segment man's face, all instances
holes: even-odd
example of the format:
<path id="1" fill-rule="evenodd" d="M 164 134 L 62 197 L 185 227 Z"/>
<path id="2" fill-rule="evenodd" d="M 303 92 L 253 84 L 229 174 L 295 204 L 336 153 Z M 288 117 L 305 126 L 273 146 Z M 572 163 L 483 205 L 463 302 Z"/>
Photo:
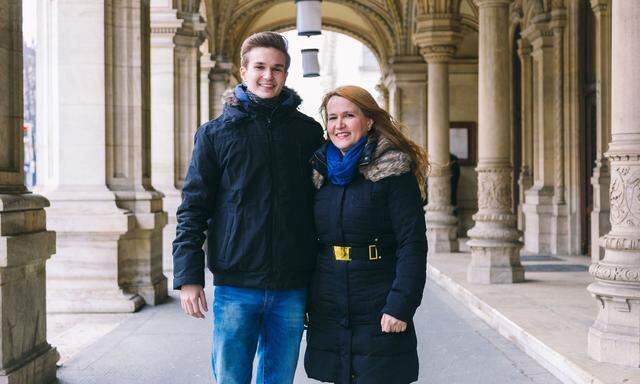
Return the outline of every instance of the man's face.
<path id="1" fill-rule="evenodd" d="M 286 82 L 287 74 L 285 69 L 286 61 L 286 56 L 280 51 L 274 48 L 258 47 L 250 50 L 247 54 L 247 66 L 240 68 L 240 74 L 249 91 L 261 98 L 269 99 L 278 96 L 281 92 Z"/>

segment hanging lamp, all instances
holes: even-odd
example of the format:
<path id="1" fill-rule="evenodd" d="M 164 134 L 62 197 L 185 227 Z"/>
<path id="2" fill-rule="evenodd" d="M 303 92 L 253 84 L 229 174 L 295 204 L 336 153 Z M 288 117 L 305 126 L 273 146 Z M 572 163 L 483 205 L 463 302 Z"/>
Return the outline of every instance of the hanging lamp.
<path id="1" fill-rule="evenodd" d="M 298 35 L 303 36 L 321 35 L 322 24 L 321 7 L 321 0 L 295 0 L 296 6 L 296 20 Z"/>
<path id="2" fill-rule="evenodd" d="M 301 49 L 302 57 L 303 77 L 318 77 L 320 74 L 320 67 L 319 63 L 318 56 L 319 49 Z"/>

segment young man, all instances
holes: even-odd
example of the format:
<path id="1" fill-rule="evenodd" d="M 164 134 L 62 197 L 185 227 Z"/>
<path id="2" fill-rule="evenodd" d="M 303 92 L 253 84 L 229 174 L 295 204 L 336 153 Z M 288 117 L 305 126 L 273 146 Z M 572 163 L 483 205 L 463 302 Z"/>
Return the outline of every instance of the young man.
<path id="1" fill-rule="evenodd" d="M 207 229 L 207 263 L 214 276 L 214 282 L 212 367 L 216 384 L 245 384 L 250 381 L 254 354 L 258 353 L 257 383 L 290 384 L 294 378 L 303 326 L 307 285 L 315 264 L 316 252 L 310 160 L 314 150 L 322 144 L 322 130 L 319 123 L 296 110 L 302 99 L 292 90 L 284 87 L 290 62 L 285 39 L 277 33 L 264 32 L 252 35 L 242 44 L 240 73 L 244 83 L 225 94 L 225 107 L 222 115 L 200 127 L 196 133 L 194 149 L 183 189 L 183 200 L 177 212 L 177 235 L 173 245 L 174 271 L 174 289 L 180 289 L 182 309 L 189 315 L 202 319 L 208 309 L 204 291 L 204 255 L 202 247 Z"/>

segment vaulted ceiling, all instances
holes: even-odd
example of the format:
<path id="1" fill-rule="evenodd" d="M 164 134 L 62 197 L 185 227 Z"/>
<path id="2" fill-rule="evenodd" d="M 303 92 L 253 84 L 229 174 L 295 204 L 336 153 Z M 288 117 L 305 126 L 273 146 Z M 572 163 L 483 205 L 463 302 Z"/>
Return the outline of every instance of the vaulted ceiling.
<path id="1" fill-rule="evenodd" d="M 396 55 L 417 55 L 419 50 L 413 45 L 412 37 L 417 16 L 429 13 L 461 13 L 463 25 L 469 33 L 477 35 L 478 23 L 478 11 L 472 0 L 322 0 L 323 28 L 344 33 L 361 41 L 370 47 L 379 60 L 383 71 L 389 58 Z M 251 33 L 264 30 L 274 30 L 281 31 L 295 28 L 296 9 L 294 0 L 173 0 L 184 3 L 180 7 L 203 8 L 206 15 L 210 52 L 215 56 L 221 56 L 237 62 L 240 43 Z M 473 45 L 478 36 L 467 39 L 467 45 Z"/>

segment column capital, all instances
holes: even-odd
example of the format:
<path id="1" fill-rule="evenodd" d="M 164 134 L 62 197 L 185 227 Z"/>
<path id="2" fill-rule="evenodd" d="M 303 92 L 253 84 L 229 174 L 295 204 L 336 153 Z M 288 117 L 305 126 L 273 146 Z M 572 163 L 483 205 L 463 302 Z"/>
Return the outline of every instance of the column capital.
<path id="1" fill-rule="evenodd" d="M 507 7 L 514 1 L 512 0 L 474 0 L 474 2 L 478 8 L 503 7 Z"/>
<path id="2" fill-rule="evenodd" d="M 214 60 L 209 73 L 209 79 L 213 81 L 218 81 L 222 80 L 227 81 L 232 72 L 233 72 L 234 64 L 227 61 Z"/>
<path id="3" fill-rule="evenodd" d="M 182 26 L 177 30 L 173 40 L 175 45 L 179 47 L 199 47 L 205 39 L 205 32 L 206 24 L 200 21 L 200 14 L 194 14 L 181 12 L 177 14 L 182 20 Z"/>
<path id="4" fill-rule="evenodd" d="M 529 41 L 523 38 L 522 38 L 516 43 L 518 44 L 517 51 L 519 56 L 522 61 L 525 57 L 530 55 L 532 51 L 532 47 Z"/>
<path id="5" fill-rule="evenodd" d="M 590 0 L 590 4 L 593 11 L 597 17 L 601 16 L 599 15 L 601 14 L 608 13 L 610 10 L 610 0 Z"/>
<path id="6" fill-rule="evenodd" d="M 462 17 L 458 14 L 441 13 L 443 14 L 430 14 L 419 17 L 417 22 L 416 31 L 413 37 L 414 43 L 418 46 L 423 57 L 429 62 L 445 62 L 451 59 L 456 49 L 457 44 L 462 40 L 461 26 L 460 21 Z"/>
<path id="7" fill-rule="evenodd" d="M 182 27 L 183 21 L 177 17 L 177 11 L 169 8 L 156 8 L 152 7 L 150 13 L 150 19 L 151 35 L 174 35 L 178 29 Z"/>
<path id="8" fill-rule="evenodd" d="M 433 45 L 420 48 L 420 52 L 425 59 L 429 63 L 445 63 L 450 61 L 455 53 L 457 47 L 450 45 Z"/>

